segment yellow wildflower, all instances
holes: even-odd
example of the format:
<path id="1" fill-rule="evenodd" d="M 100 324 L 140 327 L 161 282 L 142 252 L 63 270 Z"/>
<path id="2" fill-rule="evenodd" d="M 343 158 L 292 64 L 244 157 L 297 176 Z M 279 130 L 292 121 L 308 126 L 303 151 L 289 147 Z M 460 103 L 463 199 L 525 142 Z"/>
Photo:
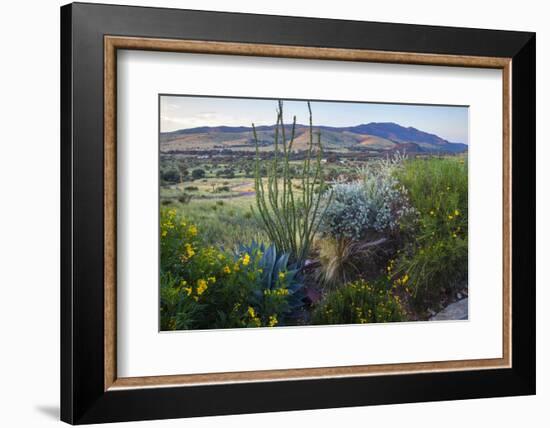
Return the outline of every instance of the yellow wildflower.
<path id="1" fill-rule="evenodd" d="M 254 323 L 257 327 L 261 326 L 261 321 L 259 317 L 257 317 L 255 311 L 253 307 L 249 306 L 248 309 L 248 314 Z"/>
<path id="2" fill-rule="evenodd" d="M 250 255 L 247 253 L 245 253 L 244 257 L 243 255 L 242 263 L 245 267 L 246 266 L 249 264 L 250 260 Z"/>
<path id="3" fill-rule="evenodd" d="M 279 272 L 278 276 L 279 278 L 279 280 L 283 281 L 286 277 L 286 273 L 284 272 Z"/>
<path id="4" fill-rule="evenodd" d="M 460 214 L 459 210 L 457 208 L 456 210 L 455 208 L 454 213 L 455 216 L 459 216 Z"/>
<path id="5" fill-rule="evenodd" d="M 277 325 L 278 322 L 276 314 L 269 316 L 268 325 L 269 327 L 273 327 Z"/>
<path id="6" fill-rule="evenodd" d="M 195 254 L 195 252 L 191 244 L 187 243 L 185 244 L 185 248 L 187 255 L 187 257 L 190 258 L 194 256 Z"/>
<path id="7" fill-rule="evenodd" d="M 197 293 L 198 295 L 202 295 L 206 290 L 208 288 L 207 281 L 206 281 L 203 279 L 199 279 L 197 282 Z"/>
<path id="8" fill-rule="evenodd" d="M 197 227 L 194 225 L 190 225 L 188 229 L 189 234 L 192 236 L 196 236 L 198 232 Z"/>
<path id="9" fill-rule="evenodd" d="M 452 215 L 448 215 L 448 219 L 450 220 L 454 218 L 453 217 Z"/>
<path id="10" fill-rule="evenodd" d="M 190 287 L 183 287 L 182 289 L 187 292 L 188 297 L 190 294 L 191 296 L 192 290 L 192 288 Z"/>
<path id="11" fill-rule="evenodd" d="M 212 277 L 208 277 L 208 282 L 211 282 L 213 285 L 216 281 L 216 277 L 214 276 L 210 276 Z"/>
<path id="12" fill-rule="evenodd" d="M 224 273 L 228 274 L 231 273 L 231 270 L 229 266 L 227 264 L 223 269 Z"/>

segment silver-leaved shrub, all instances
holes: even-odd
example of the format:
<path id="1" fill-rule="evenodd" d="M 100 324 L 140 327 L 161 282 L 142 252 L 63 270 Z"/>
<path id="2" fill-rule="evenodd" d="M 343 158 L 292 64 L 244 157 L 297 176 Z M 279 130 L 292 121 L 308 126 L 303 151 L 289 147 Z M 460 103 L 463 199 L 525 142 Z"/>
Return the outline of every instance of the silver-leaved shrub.
<path id="1" fill-rule="evenodd" d="M 330 201 L 327 197 L 327 208 L 320 227 L 321 232 L 325 235 L 340 239 L 361 240 L 371 232 L 386 233 L 395 231 L 398 227 L 403 216 L 414 213 L 414 210 L 409 203 L 406 190 L 399 182 L 395 176 L 395 169 L 400 167 L 402 158 L 376 161 L 358 171 L 360 177 L 357 181 L 337 183 L 332 187 L 332 195 Z"/>

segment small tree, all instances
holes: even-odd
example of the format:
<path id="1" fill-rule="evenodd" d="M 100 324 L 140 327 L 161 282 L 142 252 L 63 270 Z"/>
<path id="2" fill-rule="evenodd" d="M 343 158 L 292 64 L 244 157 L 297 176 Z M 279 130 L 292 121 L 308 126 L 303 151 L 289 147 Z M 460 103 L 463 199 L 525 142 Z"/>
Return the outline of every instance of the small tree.
<path id="1" fill-rule="evenodd" d="M 192 172 L 192 178 L 195 180 L 204 178 L 206 174 L 204 170 L 205 169 L 197 168 L 199 169 L 194 169 Z"/>
<path id="2" fill-rule="evenodd" d="M 181 177 L 179 169 L 173 166 L 172 166 L 167 169 L 162 171 L 161 172 L 161 177 L 163 181 L 170 183 L 176 183 L 180 181 Z"/>
<path id="3" fill-rule="evenodd" d="M 314 144 L 311 105 L 307 102 L 309 113 L 309 142 L 305 157 L 302 163 L 301 179 L 302 191 L 299 196 L 295 196 L 293 189 L 290 161 L 295 135 L 296 117 L 294 117 L 289 141 L 287 140 L 285 126 L 283 120 L 283 102 L 279 101 L 278 106 L 274 142 L 274 153 L 266 168 L 267 181 L 264 185 L 259 149 L 260 144 L 254 124 L 252 124 L 256 149 L 255 176 L 256 206 L 258 215 L 264 226 L 269 237 L 278 249 L 289 254 L 299 267 L 303 266 L 320 223 L 326 209 L 321 208 L 322 192 L 315 192 L 316 188 L 325 188 L 321 161 L 322 151 L 320 132 L 317 133 L 317 142 Z"/>

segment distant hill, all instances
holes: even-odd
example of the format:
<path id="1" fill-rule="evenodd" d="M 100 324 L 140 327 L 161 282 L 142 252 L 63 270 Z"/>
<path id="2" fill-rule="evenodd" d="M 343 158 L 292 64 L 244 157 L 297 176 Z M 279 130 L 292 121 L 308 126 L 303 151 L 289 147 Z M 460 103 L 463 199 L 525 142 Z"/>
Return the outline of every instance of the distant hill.
<path id="1" fill-rule="evenodd" d="M 370 123 L 347 127 L 314 126 L 314 132 L 320 131 L 322 144 L 326 151 L 336 151 L 364 150 L 373 152 L 404 151 L 408 153 L 460 153 L 468 150 L 468 146 L 464 144 L 451 142 L 436 135 L 422 131 L 412 127 L 404 127 L 396 123 L 388 122 L 378 123 Z M 162 133 L 160 137 L 161 151 L 165 152 L 178 151 L 202 151 L 219 149 L 238 151 L 247 151 L 255 149 L 252 128 L 243 126 L 218 126 L 214 127 L 198 127 Z M 265 150 L 273 147 L 275 135 L 275 125 L 256 127 L 260 145 Z M 297 124 L 295 130 L 295 138 L 293 150 L 306 150 L 309 140 L 309 126 Z M 291 125 L 285 125 L 286 139 L 290 137 Z"/>

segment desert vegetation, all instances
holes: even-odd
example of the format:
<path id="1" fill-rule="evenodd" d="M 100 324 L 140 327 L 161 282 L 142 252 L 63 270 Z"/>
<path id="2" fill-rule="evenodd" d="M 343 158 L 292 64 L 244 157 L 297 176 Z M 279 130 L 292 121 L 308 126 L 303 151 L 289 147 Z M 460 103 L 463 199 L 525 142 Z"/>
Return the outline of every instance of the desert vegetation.
<path id="1" fill-rule="evenodd" d="M 268 149 L 262 129 L 253 126 L 251 134 L 253 149 L 212 151 L 210 145 L 202 151 L 161 152 L 160 264 L 161 330 L 288 326 L 320 324 L 352 324 L 424 320 L 456 299 L 456 292 L 467 290 L 468 232 L 468 163 L 466 153 L 431 153 L 407 155 L 405 150 L 387 150 L 381 155 L 358 151 L 325 149 L 322 127 L 315 127 L 310 106 L 308 130 L 298 140 L 296 119 L 290 124 L 283 123 L 283 105 L 280 101 Z"/>

